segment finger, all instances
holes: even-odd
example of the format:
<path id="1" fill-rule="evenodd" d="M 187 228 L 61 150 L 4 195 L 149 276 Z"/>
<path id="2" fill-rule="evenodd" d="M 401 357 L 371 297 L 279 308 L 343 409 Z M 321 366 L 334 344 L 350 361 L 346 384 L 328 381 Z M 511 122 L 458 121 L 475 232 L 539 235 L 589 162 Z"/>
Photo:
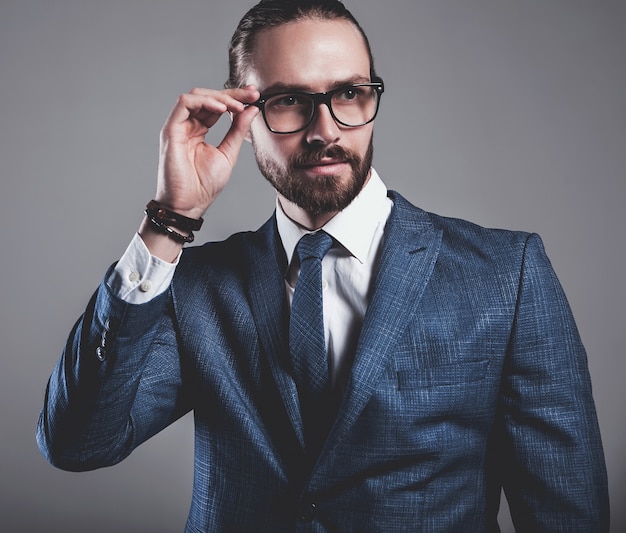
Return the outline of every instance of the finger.
<path id="1" fill-rule="evenodd" d="M 219 91 L 204 89 L 193 89 L 190 93 L 182 94 L 170 114 L 164 127 L 164 133 L 172 134 L 177 126 L 185 123 L 190 119 L 195 119 L 206 128 L 211 128 L 226 111 L 235 114 L 241 113 L 245 109 L 246 104 L 254 102 L 259 96 L 258 91 L 252 87 Z"/>
<path id="2" fill-rule="evenodd" d="M 242 103 L 247 104 L 254 102 L 259 98 L 259 93 L 255 86 L 250 85 L 245 87 L 225 89 L 217 91 L 216 90 L 200 88 L 195 88 L 190 91 L 190 94 L 198 95 L 211 96 L 220 99 L 226 99 L 231 98 Z"/>
<path id="3" fill-rule="evenodd" d="M 179 96 L 177 102 L 168 118 L 168 122 L 173 123 L 182 123 L 189 119 L 189 117 L 197 115 L 202 111 L 220 116 L 228 110 L 228 105 L 223 99 L 208 95 L 202 95 L 187 93 Z"/>
<path id="4" fill-rule="evenodd" d="M 215 106 L 218 101 L 225 106 L 227 111 L 231 113 L 240 113 L 244 110 L 246 106 L 256 101 L 260 95 L 254 86 L 243 87 L 245 88 L 225 89 L 220 91 L 198 88 L 193 89 L 189 94 L 201 98 L 194 103 L 202 105 L 203 98 L 207 98 Z M 203 116 L 206 111 L 214 110 L 210 107 L 201 109 L 194 113 L 194 110 L 191 110 L 191 115 L 196 116 L 199 114 Z M 193 103 L 190 99 L 189 103 Z M 223 108 L 219 106 L 221 111 Z"/>
<path id="5" fill-rule="evenodd" d="M 232 167 L 234 167 L 243 142 L 250 129 L 251 123 L 258 115 L 260 111 L 256 106 L 249 106 L 244 111 L 233 116 L 232 124 L 224 138 L 217 148 L 220 150 L 229 161 Z"/>

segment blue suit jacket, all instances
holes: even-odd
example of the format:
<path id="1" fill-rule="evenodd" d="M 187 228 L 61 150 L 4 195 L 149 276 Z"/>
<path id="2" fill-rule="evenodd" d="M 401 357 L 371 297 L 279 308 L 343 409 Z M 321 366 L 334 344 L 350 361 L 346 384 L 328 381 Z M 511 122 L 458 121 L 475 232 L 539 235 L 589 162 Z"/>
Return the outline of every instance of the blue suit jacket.
<path id="1" fill-rule="evenodd" d="M 242 531 L 381 532 L 497 531 L 496 519 L 502 485 L 518 531 L 608 531 L 608 499 L 605 467 L 585 354 L 566 300 L 537 235 L 484 228 L 423 212 L 392 192 L 394 207 L 385 231 L 384 246 L 345 395 L 333 427 L 315 466 L 306 467 L 297 392 L 289 371 L 287 340 L 288 315 L 284 284 L 285 260 L 273 217 L 259 231 L 234 235 L 226 241 L 184 250 L 170 290 L 146 305 L 129 305 L 112 296 L 103 282 L 69 337 L 66 349 L 50 380 L 38 429 L 38 441 L 44 455 L 60 469 L 87 470 L 118 463 L 137 446 L 193 408 L 196 440 L 194 492 L 186 530 L 220 532 Z"/>

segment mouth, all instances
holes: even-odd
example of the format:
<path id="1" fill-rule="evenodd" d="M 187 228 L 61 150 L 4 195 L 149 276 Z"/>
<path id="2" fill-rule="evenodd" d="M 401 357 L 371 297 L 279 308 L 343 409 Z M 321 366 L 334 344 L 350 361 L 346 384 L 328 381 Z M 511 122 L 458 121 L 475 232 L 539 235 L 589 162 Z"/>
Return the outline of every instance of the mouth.
<path id="1" fill-rule="evenodd" d="M 323 158 L 317 161 L 304 164 L 299 167 L 305 171 L 305 172 L 316 175 L 334 175 L 338 174 L 344 170 L 346 166 L 349 166 L 348 160 L 336 158 Z"/>

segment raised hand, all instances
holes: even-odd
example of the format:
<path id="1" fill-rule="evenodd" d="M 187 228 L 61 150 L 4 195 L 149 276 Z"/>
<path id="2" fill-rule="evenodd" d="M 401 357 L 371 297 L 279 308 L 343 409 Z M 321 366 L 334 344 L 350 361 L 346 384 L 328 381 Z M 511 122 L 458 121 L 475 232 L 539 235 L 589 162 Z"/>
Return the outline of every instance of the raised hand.
<path id="1" fill-rule="evenodd" d="M 230 178 L 242 145 L 249 131 L 252 122 L 259 112 L 258 107 L 246 105 L 258 100 L 259 94 L 255 87 L 246 87 L 226 90 L 194 89 L 186 94 L 181 95 L 168 117 L 161 131 L 156 200 L 171 210 L 192 218 L 200 217 L 223 189 Z M 181 245 L 154 230 L 145 220 L 139 232 L 152 254 L 171 261 L 177 254 Z M 214 146 L 205 142 L 205 136 L 224 113 L 230 113 L 232 120 L 231 126 L 220 143 Z"/>
<path id="2" fill-rule="evenodd" d="M 156 199 L 171 209 L 195 218 L 200 217 L 228 182 L 242 145 L 251 123 L 258 113 L 258 108 L 244 105 L 254 102 L 260 95 L 254 87 L 243 88 L 222 90 L 196 89 L 180 96 L 163 127 L 160 136 L 160 155 Z M 205 135 L 226 111 L 232 115 L 232 125 L 218 146 L 205 143 Z"/>

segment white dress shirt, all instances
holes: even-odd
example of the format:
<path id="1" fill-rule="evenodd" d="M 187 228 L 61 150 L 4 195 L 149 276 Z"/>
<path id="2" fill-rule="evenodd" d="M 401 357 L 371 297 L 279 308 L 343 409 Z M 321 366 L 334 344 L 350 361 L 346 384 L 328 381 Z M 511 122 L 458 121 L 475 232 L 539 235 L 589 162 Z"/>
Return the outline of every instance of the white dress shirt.
<path id="1" fill-rule="evenodd" d="M 387 196 L 387 189 L 374 169 L 367 184 L 351 204 L 331 219 L 322 229 L 334 238 L 335 244 L 322 260 L 322 277 L 324 321 L 331 384 L 341 389 L 345 387 L 349 370 L 352 364 L 361 327 L 369 301 L 373 277 L 376 271 L 383 238 L 384 228 L 393 203 Z M 292 262 L 296 245 L 302 236 L 309 231 L 295 223 L 285 215 L 277 201 L 276 217 L 278 229 L 289 263 L 286 279 L 287 296 L 291 302 L 299 271 L 299 265 Z"/>
<path id="2" fill-rule="evenodd" d="M 331 382 L 334 387 L 344 388 L 355 351 L 362 323 L 369 301 L 372 283 L 382 246 L 384 228 L 392 207 L 392 202 L 387 196 L 387 188 L 373 168 L 369 181 L 351 204 L 332 218 L 322 229 L 335 239 L 334 245 L 324 258 L 322 264 L 324 321 Z M 140 237 L 136 234 L 107 281 L 114 294 L 129 303 L 138 304 L 147 302 L 168 288 L 178 262 L 169 263 L 152 256 Z M 287 218 L 277 200 L 276 214 L 278 230 L 289 264 L 285 284 L 287 297 L 290 305 L 300 266 L 292 263 L 295 248 L 300 238 L 309 231 Z"/>

